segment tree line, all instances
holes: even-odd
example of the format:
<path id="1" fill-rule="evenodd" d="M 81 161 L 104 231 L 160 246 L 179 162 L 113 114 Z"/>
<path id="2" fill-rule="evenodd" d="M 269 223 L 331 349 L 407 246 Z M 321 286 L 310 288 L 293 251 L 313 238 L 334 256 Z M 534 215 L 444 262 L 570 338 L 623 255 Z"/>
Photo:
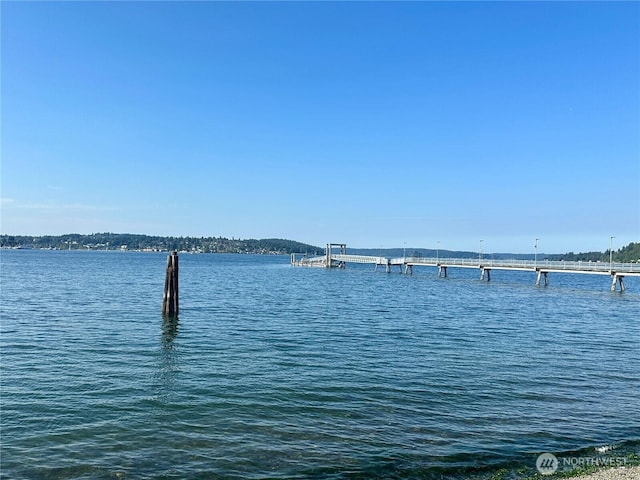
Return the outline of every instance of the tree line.
<path id="1" fill-rule="evenodd" d="M 306 253 L 317 255 L 324 253 L 323 249 L 310 245 L 290 240 L 273 238 L 269 239 L 241 239 L 218 237 L 192 237 L 154 236 L 138 234 L 96 233 L 88 235 L 76 234 L 70 234 L 55 236 L 42 236 L 0 235 L 0 248 L 22 248 L 68 250 L 124 250 L 147 251 L 170 251 L 175 250 L 202 253 L 239 253 L 272 254 Z"/>
<path id="2" fill-rule="evenodd" d="M 590 252 L 575 253 L 571 252 L 563 254 L 544 255 L 547 260 L 563 261 L 578 261 L 609 262 L 610 258 L 610 250 L 608 249 L 603 252 L 594 251 Z M 632 263 L 640 262 L 640 243 L 631 242 L 627 245 L 617 250 L 613 250 L 612 258 L 614 262 L 625 263 Z"/>
<path id="3" fill-rule="evenodd" d="M 184 251 L 202 253 L 234 253 L 277 254 L 306 253 L 310 255 L 321 255 L 325 253 L 323 248 L 291 240 L 273 238 L 269 239 L 240 239 L 220 237 L 194 237 L 154 236 L 139 234 L 96 233 L 90 235 L 70 234 L 55 236 L 42 236 L 0 235 L 0 248 L 24 248 L 66 250 L 97 250 Z M 349 249 L 349 253 L 395 256 L 436 256 L 452 258 L 457 257 L 472 257 L 478 253 L 422 249 L 406 251 L 402 249 Z M 602 252 L 589 252 L 539 255 L 538 260 L 565 261 L 609 261 L 609 250 Z M 613 261 L 625 263 L 640 262 L 640 243 L 633 242 L 613 252 Z M 525 259 L 534 259 L 532 254 L 497 254 L 486 254 L 487 258 L 500 259 L 514 258 Z"/>

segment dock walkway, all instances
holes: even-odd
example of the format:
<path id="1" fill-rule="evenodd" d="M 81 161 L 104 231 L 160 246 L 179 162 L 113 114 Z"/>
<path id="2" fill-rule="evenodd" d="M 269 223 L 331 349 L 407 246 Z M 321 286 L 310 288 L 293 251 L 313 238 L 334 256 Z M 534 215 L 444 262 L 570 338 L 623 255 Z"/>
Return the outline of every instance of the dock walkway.
<path id="1" fill-rule="evenodd" d="M 640 263 L 582 262 L 520 260 L 498 260 L 478 258 L 443 258 L 403 257 L 390 258 L 382 256 L 371 256 L 346 254 L 346 244 L 327 244 L 325 255 L 312 257 L 299 257 L 293 253 L 291 257 L 291 264 L 295 266 L 302 266 L 332 268 L 343 268 L 349 263 L 370 264 L 375 265 L 376 270 L 383 265 L 387 273 L 391 272 L 393 266 L 398 266 L 401 273 L 410 274 L 416 266 L 437 267 L 438 277 L 448 277 L 448 268 L 474 268 L 481 271 L 480 279 L 490 281 L 491 277 L 491 270 L 506 270 L 529 271 L 537 274 L 536 284 L 540 285 L 544 278 L 544 285 L 548 285 L 548 273 L 564 273 L 610 275 L 612 279 L 611 290 L 615 292 L 617 284 L 624 291 L 624 276 L 640 276 Z M 333 247 L 339 247 L 340 253 L 333 253 Z"/>

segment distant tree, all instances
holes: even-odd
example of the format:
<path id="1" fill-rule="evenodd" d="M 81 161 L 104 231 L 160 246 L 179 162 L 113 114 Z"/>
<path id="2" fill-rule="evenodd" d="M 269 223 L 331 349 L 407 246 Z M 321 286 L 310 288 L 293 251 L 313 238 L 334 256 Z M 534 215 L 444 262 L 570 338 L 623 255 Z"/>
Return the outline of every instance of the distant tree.
<path id="1" fill-rule="evenodd" d="M 627 263 L 632 262 L 640 262 L 640 243 L 635 243 L 633 242 L 615 252 L 614 253 L 614 261 Z"/>

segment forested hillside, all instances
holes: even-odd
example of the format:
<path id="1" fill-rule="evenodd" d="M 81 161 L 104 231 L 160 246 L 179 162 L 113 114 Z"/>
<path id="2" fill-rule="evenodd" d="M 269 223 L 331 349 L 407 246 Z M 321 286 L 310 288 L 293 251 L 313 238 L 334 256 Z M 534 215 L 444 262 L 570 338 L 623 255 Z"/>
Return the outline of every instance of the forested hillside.
<path id="1" fill-rule="evenodd" d="M 173 250 L 203 253 L 242 253 L 275 254 L 306 253 L 319 256 L 325 252 L 323 248 L 285 239 L 241 239 L 218 237 L 168 237 L 137 234 L 96 233 L 91 235 L 73 234 L 53 236 L 0 235 L 0 248 L 23 248 L 46 249 L 168 251 Z M 413 256 L 468 257 L 478 255 L 474 252 L 458 252 L 443 250 L 439 251 L 424 249 L 349 249 L 349 253 L 398 257 L 404 255 Z M 589 252 L 557 254 L 539 254 L 538 259 L 574 261 L 609 261 L 609 250 L 602 252 Z M 640 243 L 632 243 L 613 252 L 613 261 L 618 262 L 640 262 Z M 487 258 L 498 259 L 514 258 L 523 259 L 533 259 L 533 254 L 485 253 Z"/>
<path id="2" fill-rule="evenodd" d="M 276 254 L 302 253 L 317 254 L 324 253 L 321 248 L 286 239 L 252 239 L 242 240 L 234 238 L 230 239 L 222 237 L 167 237 L 136 234 L 97 233 L 88 235 L 72 234 L 57 236 L 32 236 L 4 235 L 0 236 L 0 247 L 11 248 L 107 250 L 167 251 L 172 250 L 206 253 L 243 253 Z"/>
<path id="3" fill-rule="evenodd" d="M 549 260 L 582 261 L 596 261 L 608 262 L 610 259 L 610 253 L 608 249 L 603 252 L 595 252 L 597 251 L 576 253 L 571 252 L 564 254 L 545 255 L 545 258 Z M 613 252 L 613 261 L 616 262 L 628 263 L 633 262 L 640 262 L 640 243 L 635 243 L 633 242 Z"/>

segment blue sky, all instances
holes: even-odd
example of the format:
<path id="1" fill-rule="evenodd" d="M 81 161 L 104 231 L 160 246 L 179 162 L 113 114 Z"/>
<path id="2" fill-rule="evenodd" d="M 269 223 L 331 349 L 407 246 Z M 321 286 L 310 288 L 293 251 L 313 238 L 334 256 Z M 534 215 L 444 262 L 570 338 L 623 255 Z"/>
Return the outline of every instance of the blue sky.
<path id="1" fill-rule="evenodd" d="M 615 248 L 640 239 L 640 4 L 636 2 L 405 2 L 252 3 L 204 2 L 3 2 L 1 7 L 2 37 L 2 233 L 31 235 L 104 232 L 251 238 L 283 237 L 318 245 L 331 241 L 358 247 L 416 247 L 476 250 L 482 238 L 485 252 L 533 252 L 534 238 L 539 238 L 539 252 L 606 250 L 613 234 Z"/>

